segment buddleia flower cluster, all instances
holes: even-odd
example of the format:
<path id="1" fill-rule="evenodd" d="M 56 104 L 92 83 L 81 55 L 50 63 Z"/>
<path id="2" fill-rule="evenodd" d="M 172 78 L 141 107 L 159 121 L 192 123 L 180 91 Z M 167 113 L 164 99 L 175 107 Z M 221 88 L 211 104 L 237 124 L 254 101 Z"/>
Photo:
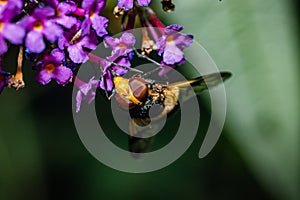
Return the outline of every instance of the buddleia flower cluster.
<path id="1" fill-rule="evenodd" d="M 36 75 L 36 79 L 40 84 L 45 85 L 52 81 L 56 81 L 60 85 L 73 84 L 78 88 L 76 109 L 78 113 L 82 101 L 89 103 L 95 99 L 95 88 L 108 92 L 113 91 L 115 86 L 113 80 L 114 76 L 122 76 L 132 69 L 132 61 L 134 57 L 140 55 L 144 58 L 151 60 L 150 53 L 158 55 L 155 61 L 162 67 L 158 75 L 163 76 L 171 69 L 185 62 L 183 50 L 191 45 L 193 41 L 193 36 L 188 34 L 182 34 L 183 27 L 176 24 L 165 26 L 150 7 L 151 0 L 109 0 L 116 5 L 112 11 L 116 18 L 121 18 L 119 25 L 124 33 L 118 38 L 111 37 L 106 29 L 111 25 L 109 19 L 103 15 L 103 10 L 106 6 L 108 0 L 45 0 L 41 1 L 31 0 L 0 0 L 0 95 L 6 87 L 19 89 L 25 86 L 22 66 L 25 58 L 32 62 L 32 68 Z M 88 61 L 98 64 L 102 72 L 99 77 L 91 77 L 89 81 L 85 82 L 76 77 L 76 73 L 81 64 Z M 3 66 L 5 55 L 13 45 L 19 48 L 16 67 L 8 66 Z M 140 54 L 134 47 L 137 38 L 129 31 L 140 26 L 143 30 L 142 43 Z M 91 53 L 103 41 L 106 48 L 110 50 L 110 55 L 102 58 Z M 163 10 L 167 12 L 173 11 L 175 7 L 171 0 L 161 0 Z"/>

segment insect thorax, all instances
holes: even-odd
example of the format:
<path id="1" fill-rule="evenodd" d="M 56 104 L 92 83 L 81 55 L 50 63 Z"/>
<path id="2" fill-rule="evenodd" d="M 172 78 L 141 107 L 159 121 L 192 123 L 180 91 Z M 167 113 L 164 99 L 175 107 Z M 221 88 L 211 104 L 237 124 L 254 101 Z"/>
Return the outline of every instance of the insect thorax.
<path id="1" fill-rule="evenodd" d="M 130 113 L 131 117 L 135 118 L 139 118 L 143 119 L 145 118 L 149 118 L 149 111 L 151 107 L 156 106 L 156 105 L 161 107 L 161 112 L 162 112 L 164 104 L 165 98 L 165 89 L 166 87 L 161 84 L 153 83 L 155 82 L 152 82 L 148 83 L 148 95 L 143 102 L 143 104 L 141 105 L 136 105 L 134 108 L 130 109 Z M 159 114 L 161 113 L 156 113 Z"/>

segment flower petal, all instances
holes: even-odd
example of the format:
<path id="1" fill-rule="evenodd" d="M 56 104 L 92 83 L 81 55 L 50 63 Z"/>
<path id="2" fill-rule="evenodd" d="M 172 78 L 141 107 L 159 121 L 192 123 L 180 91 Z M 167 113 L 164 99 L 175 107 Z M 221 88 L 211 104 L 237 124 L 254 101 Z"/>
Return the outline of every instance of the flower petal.
<path id="1" fill-rule="evenodd" d="M 57 7 L 59 3 L 58 0 L 45 0 L 45 2 L 46 4 L 55 8 Z"/>
<path id="2" fill-rule="evenodd" d="M 93 50 L 97 48 L 97 45 L 98 41 L 96 35 L 94 31 L 90 31 L 92 32 L 88 35 L 82 38 L 83 39 L 79 41 L 81 42 L 77 43 L 77 44 L 85 47 L 89 49 Z"/>
<path id="3" fill-rule="evenodd" d="M 35 8 L 33 13 L 33 17 L 37 18 L 39 20 L 43 20 L 41 21 L 45 20 L 50 17 L 55 15 L 55 10 L 51 7 L 44 7 L 42 8 Z"/>
<path id="4" fill-rule="evenodd" d="M 99 13 L 100 12 L 105 8 L 106 4 L 106 0 L 98 0 L 97 3 L 95 11 L 95 13 Z"/>
<path id="5" fill-rule="evenodd" d="M 92 11 L 97 14 L 101 11 L 102 11 L 106 4 L 106 0 L 83 0 L 82 3 L 82 8 L 88 12 Z"/>
<path id="6" fill-rule="evenodd" d="M 70 44 L 66 37 L 64 36 L 62 36 L 58 38 L 58 45 L 59 49 L 63 50 L 64 48 L 70 46 Z"/>
<path id="7" fill-rule="evenodd" d="M 77 19 L 74 17 L 64 15 L 62 15 L 62 16 L 56 19 L 55 22 L 67 28 L 68 29 L 70 29 L 75 23 L 76 25 Z"/>
<path id="8" fill-rule="evenodd" d="M 52 49 L 50 56 L 51 54 L 51 56 L 56 62 L 60 62 L 61 64 L 62 60 L 66 59 L 65 58 L 65 55 L 62 51 L 58 49 L 54 49 L 53 51 Z"/>
<path id="9" fill-rule="evenodd" d="M 50 21 L 48 21 L 43 25 L 45 26 L 43 30 L 43 33 L 47 39 L 51 42 L 55 42 L 58 38 L 60 36 L 63 34 L 63 31 L 61 27 L 57 25 Z"/>
<path id="10" fill-rule="evenodd" d="M 88 12 L 91 10 L 92 10 L 93 6 L 95 2 L 95 0 L 83 0 L 81 6 L 82 8 Z"/>
<path id="11" fill-rule="evenodd" d="M 0 35 L 0 55 L 1 55 L 7 52 L 8 48 L 7 49 L 7 45 L 3 37 Z"/>
<path id="12" fill-rule="evenodd" d="M 126 9 L 124 10 L 129 10 L 133 8 L 133 1 L 135 0 L 118 0 L 118 7 L 121 8 Z"/>
<path id="13" fill-rule="evenodd" d="M 62 14 L 69 14 L 75 11 L 77 7 L 75 3 L 76 2 L 70 1 L 66 1 L 68 2 L 63 2 L 59 3 L 58 7 L 57 7 Z"/>
<path id="14" fill-rule="evenodd" d="M 73 74 L 71 69 L 68 68 L 64 66 L 60 66 L 56 67 L 56 68 L 53 73 L 53 77 L 57 82 L 59 84 L 64 85 L 68 83 Z"/>
<path id="15" fill-rule="evenodd" d="M 12 18 L 13 19 L 18 13 L 19 15 L 20 9 L 21 8 L 19 8 L 11 2 L 7 3 L 5 7 L 3 7 L 3 11 L 0 7 L 0 21 L 5 22 L 10 22 Z M 1 8 L 1 4 L 0 6 Z"/>
<path id="16" fill-rule="evenodd" d="M 110 21 L 106 18 L 101 16 L 95 15 L 94 15 L 92 19 L 92 26 L 98 36 L 101 37 L 107 34 L 108 33 L 106 29 L 108 25 L 108 21 Z"/>
<path id="17" fill-rule="evenodd" d="M 36 53 L 41 53 L 45 48 L 45 42 L 44 44 L 42 33 L 38 31 L 31 31 L 27 34 L 26 41 L 26 46 L 31 52 Z"/>
<path id="18" fill-rule="evenodd" d="M 126 32 L 120 37 L 120 43 L 126 44 L 129 48 L 130 47 L 134 46 L 134 45 L 136 41 L 136 40 L 133 34 Z"/>
<path id="19" fill-rule="evenodd" d="M 178 48 L 180 48 L 182 50 L 190 46 L 193 42 L 193 37 L 194 39 L 193 35 L 187 34 L 182 34 L 178 36 L 175 40 L 175 42 Z"/>
<path id="20" fill-rule="evenodd" d="M 91 90 L 91 92 L 90 90 L 85 99 L 85 101 L 89 104 L 90 104 L 94 101 L 96 94 L 96 92 Z"/>
<path id="21" fill-rule="evenodd" d="M 114 38 L 109 36 L 106 36 L 104 39 L 104 44 L 106 48 L 111 47 L 113 49 L 119 44 L 119 40 L 118 38 Z"/>
<path id="22" fill-rule="evenodd" d="M 20 21 L 20 25 L 22 25 L 26 30 L 31 31 L 33 28 L 33 26 L 36 21 L 37 20 L 33 17 L 31 16 L 27 16 L 25 17 Z"/>
<path id="23" fill-rule="evenodd" d="M 111 73 L 108 69 L 109 66 L 108 66 L 104 69 L 104 73 L 103 71 L 100 84 L 100 88 L 104 89 L 102 90 L 112 91 L 112 90 L 114 86 L 112 79 L 112 77 Z"/>
<path id="24" fill-rule="evenodd" d="M 86 52 L 83 51 L 81 46 L 76 44 L 77 45 L 72 45 L 68 47 L 69 57 L 70 55 L 71 60 L 75 63 L 83 63 L 87 61 L 88 60 L 88 56 Z"/>
<path id="25" fill-rule="evenodd" d="M 76 100 L 76 112 L 78 113 L 80 110 L 82 99 L 82 94 L 80 90 L 77 91 Z"/>
<path id="26" fill-rule="evenodd" d="M 159 76 L 162 76 L 166 74 L 172 70 L 172 69 L 176 67 L 176 65 L 167 65 L 166 63 L 162 62 L 161 64 L 163 68 L 159 71 Z"/>
<path id="27" fill-rule="evenodd" d="M 166 46 L 163 57 L 163 61 L 167 64 L 174 64 L 181 61 L 183 59 L 184 53 L 178 48 L 177 47 L 175 44 L 175 43 L 171 44 L 170 44 Z"/>
<path id="28" fill-rule="evenodd" d="M 185 28 L 182 26 L 177 24 L 173 24 L 173 25 L 168 26 L 165 28 L 165 32 L 167 35 L 171 33 L 174 33 L 174 31 L 179 32 L 183 30 Z"/>
<path id="29" fill-rule="evenodd" d="M 158 50 L 158 55 L 161 56 L 163 52 L 166 47 L 166 38 L 167 37 L 163 36 L 161 38 L 160 37 L 156 43 Z"/>
<path id="30" fill-rule="evenodd" d="M 19 25 L 16 24 L 6 23 L 4 27 L 3 26 L 3 31 L 2 33 L 6 39 L 10 41 L 11 43 L 16 44 L 21 44 L 23 41 L 24 35 L 25 37 L 25 32 L 24 28 Z"/>
<path id="31" fill-rule="evenodd" d="M 150 4 L 151 0 L 137 0 L 138 4 L 141 6 L 148 6 Z"/>
<path id="32" fill-rule="evenodd" d="M 82 35 L 83 36 L 90 34 L 90 28 L 92 24 L 92 23 L 91 19 L 88 17 L 86 17 L 84 21 L 83 21 L 81 25 Z"/>
<path id="33" fill-rule="evenodd" d="M 84 84 L 79 87 L 81 88 L 79 88 L 82 93 L 82 94 L 86 96 L 91 89 L 92 87 L 92 85 L 87 83 L 84 83 Z"/>
<path id="34" fill-rule="evenodd" d="M 53 74 L 52 73 L 48 73 L 46 70 L 42 70 L 38 73 L 37 77 L 37 81 L 42 84 L 44 85 L 48 84 L 51 80 L 51 79 L 53 76 Z"/>

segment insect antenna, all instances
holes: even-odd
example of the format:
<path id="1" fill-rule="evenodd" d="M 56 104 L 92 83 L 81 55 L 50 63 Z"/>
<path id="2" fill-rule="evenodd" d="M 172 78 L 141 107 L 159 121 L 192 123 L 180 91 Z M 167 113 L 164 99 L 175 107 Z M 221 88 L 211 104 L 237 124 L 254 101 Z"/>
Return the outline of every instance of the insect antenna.
<path id="1" fill-rule="evenodd" d="M 123 69 L 125 69 L 129 71 L 135 72 L 141 74 L 145 73 L 144 72 L 140 70 L 133 68 L 128 67 L 120 65 L 119 64 L 112 61 L 107 58 L 105 59 L 112 65 L 118 66 L 119 67 Z"/>
<path id="2" fill-rule="evenodd" d="M 138 51 L 136 48 L 133 48 L 133 49 L 138 57 L 141 58 L 145 59 L 153 63 L 159 67 L 162 68 L 161 64 L 147 56 L 140 53 Z"/>

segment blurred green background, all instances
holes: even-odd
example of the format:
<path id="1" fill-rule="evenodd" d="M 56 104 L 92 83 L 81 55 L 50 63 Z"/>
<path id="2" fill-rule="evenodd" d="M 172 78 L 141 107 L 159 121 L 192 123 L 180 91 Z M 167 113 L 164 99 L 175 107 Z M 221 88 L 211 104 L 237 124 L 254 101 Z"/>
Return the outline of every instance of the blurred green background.
<path id="1" fill-rule="evenodd" d="M 183 1 L 173 0 L 176 5 L 176 11 L 172 13 L 163 13 L 157 0 L 151 5 L 166 24 L 178 23 L 185 26 L 184 32 L 194 34 L 196 40 L 204 46 L 221 70 L 227 70 L 233 72 L 233 78 L 225 83 L 228 100 L 228 110 L 225 128 L 216 146 L 210 154 L 202 160 L 197 157 L 209 115 L 209 109 L 202 105 L 201 118 L 204 124 L 189 150 L 178 160 L 168 167 L 155 172 L 143 174 L 130 174 L 116 171 L 103 165 L 89 154 L 78 137 L 72 118 L 72 86 L 60 87 L 53 83 L 44 87 L 36 83 L 34 75 L 30 69 L 30 63 L 26 63 L 25 78 L 27 86 L 18 92 L 6 88 L 0 98 L 0 199 L 93 199 L 231 199 L 300 199 L 299 128 L 300 97 L 299 90 L 299 23 L 297 13 L 298 1 L 291 0 L 287 1 L 277 0 L 268 1 L 254 0 L 243 1 L 237 0 L 187 0 Z M 5 69 L 11 69 L 16 63 L 13 59 L 6 59 Z M 115 1 L 110 1 L 106 13 L 111 11 Z M 6 56 L 10 58 L 15 56 L 13 49 Z M 208 98 L 198 97 L 202 101 L 208 101 Z"/>

